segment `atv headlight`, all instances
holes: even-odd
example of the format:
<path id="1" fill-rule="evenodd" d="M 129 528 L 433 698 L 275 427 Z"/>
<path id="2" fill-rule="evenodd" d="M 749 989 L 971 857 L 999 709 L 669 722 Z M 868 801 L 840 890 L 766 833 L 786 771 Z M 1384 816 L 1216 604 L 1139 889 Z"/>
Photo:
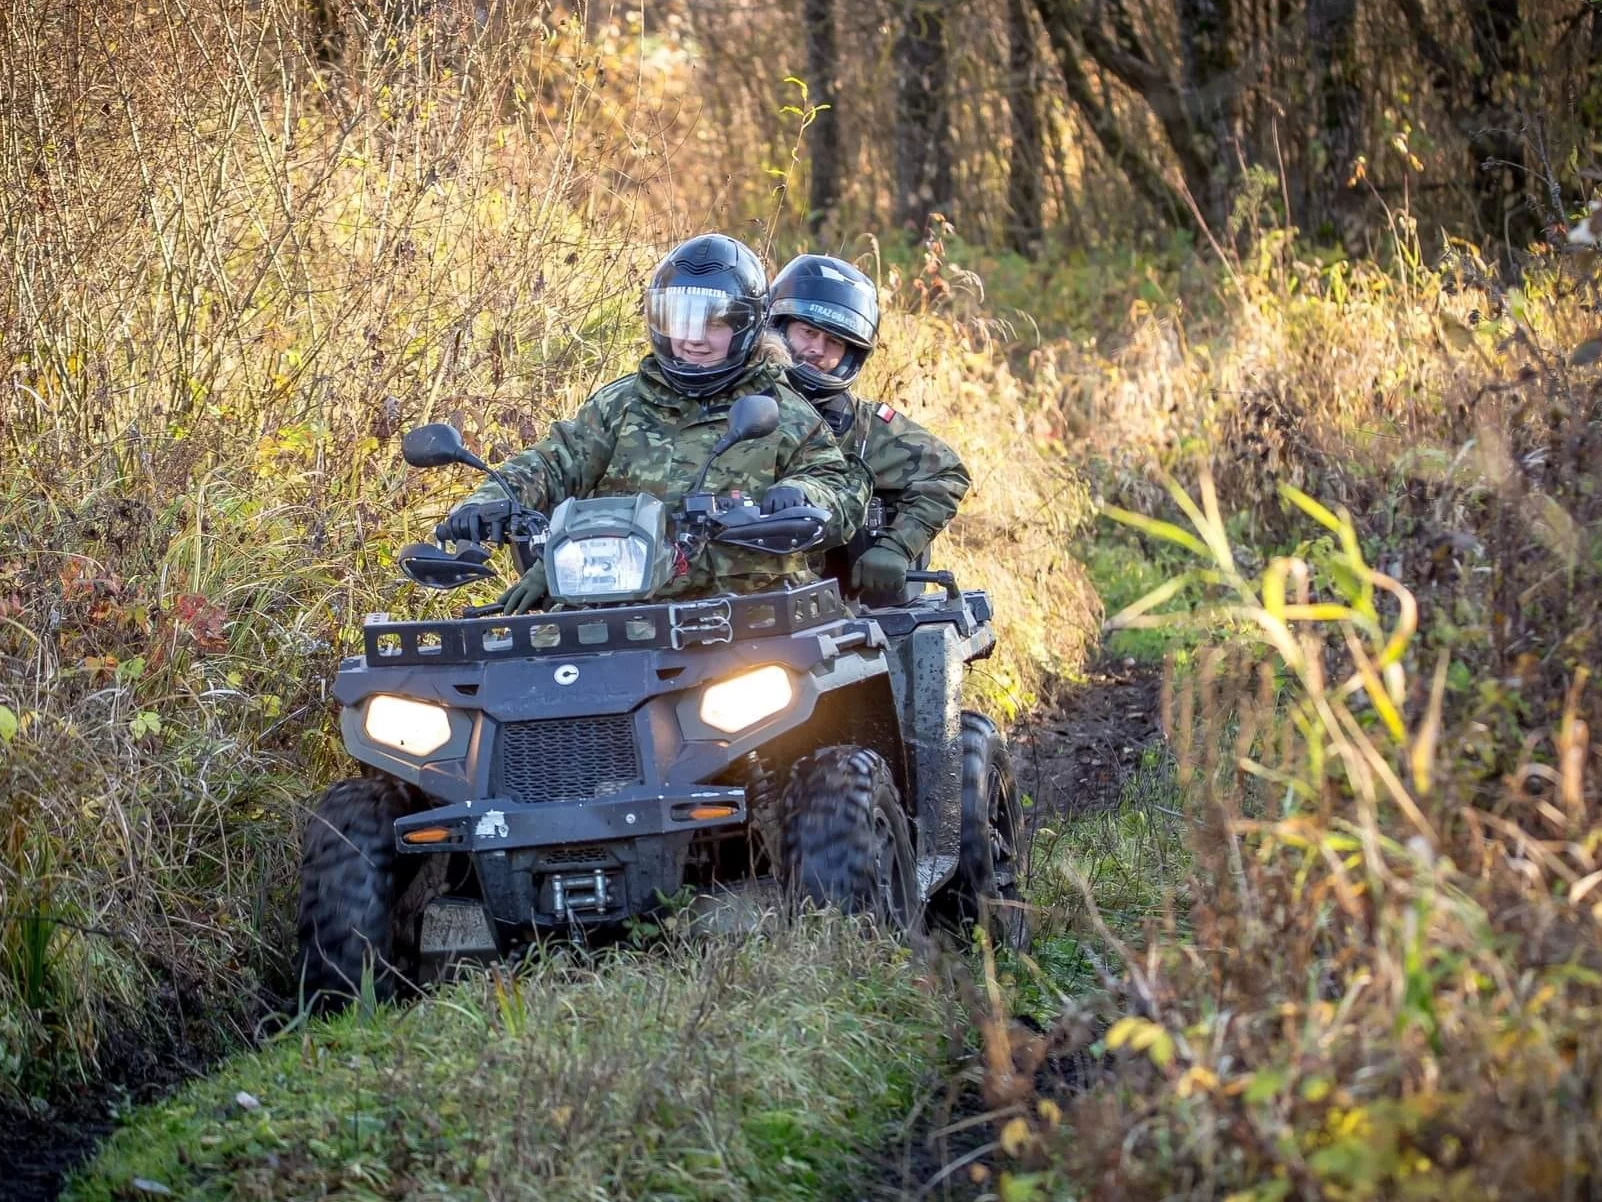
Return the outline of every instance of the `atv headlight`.
<path id="1" fill-rule="evenodd" d="M 793 700 L 794 690 L 788 672 L 778 665 L 768 665 L 708 687 L 702 696 L 699 713 L 701 720 L 715 729 L 733 734 L 785 709 Z"/>
<path id="2" fill-rule="evenodd" d="M 375 695 L 367 703 L 364 725 L 365 734 L 375 742 L 404 752 L 409 756 L 422 757 L 444 746 L 451 737 L 449 711 L 442 706 L 389 695 Z"/>
<path id="3" fill-rule="evenodd" d="M 552 555 L 555 574 L 553 594 L 570 598 L 588 595 L 636 592 L 645 588 L 650 549 L 645 539 L 635 536 L 607 536 L 570 539 L 558 544 Z"/>

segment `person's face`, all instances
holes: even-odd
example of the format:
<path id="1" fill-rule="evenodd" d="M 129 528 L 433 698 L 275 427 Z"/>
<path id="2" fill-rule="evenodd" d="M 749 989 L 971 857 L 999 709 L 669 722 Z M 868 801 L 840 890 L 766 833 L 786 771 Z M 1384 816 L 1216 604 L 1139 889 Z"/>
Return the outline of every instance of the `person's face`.
<path id="1" fill-rule="evenodd" d="M 699 339 L 669 339 L 673 358 L 698 366 L 712 366 L 727 359 L 733 335 L 732 327 L 724 321 L 714 320 L 706 324 Z"/>
<path id="2" fill-rule="evenodd" d="M 824 372 L 831 372 L 838 367 L 846 352 L 846 342 L 801 320 L 796 319 L 789 322 L 786 328 L 786 338 L 794 358 Z"/>

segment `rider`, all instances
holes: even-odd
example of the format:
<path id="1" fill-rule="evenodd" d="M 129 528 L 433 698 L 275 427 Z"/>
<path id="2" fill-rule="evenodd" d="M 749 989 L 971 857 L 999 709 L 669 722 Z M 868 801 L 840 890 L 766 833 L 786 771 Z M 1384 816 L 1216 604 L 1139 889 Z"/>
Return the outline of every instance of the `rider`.
<path id="1" fill-rule="evenodd" d="M 956 453 L 943 441 L 889 405 L 858 398 L 849 391 L 873 349 L 880 315 L 875 285 L 853 265 L 836 257 L 807 254 L 795 258 L 774 278 L 770 291 L 770 323 L 784 334 L 795 363 L 786 372 L 792 386 L 815 405 L 847 454 L 861 458 L 872 473 L 874 490 L 886 504 L 888 524 L 871 536 L 865 531 L 852 544 L 851 584 L 871 603 L 894 603 L 906 592 L 906 572 L 923 555 L 932 539 L 951 521 L 970 485 L 970 476 Z"/>
<path id="2" fill-rule="evenodd" d="M 513 457 L 499 469 L 527 509 L 547 511 L 566 498 L 651 493 L 672 507 L 690 490 L 716 439 L 726 431 L 729 405 L 741 395 L 765 392 L 779 401 L 779 429 L 764 438 L 738 444 L 717 460 L 706 483 L 709 490 L 759 496 L 763 514 L 808 504 L 831 512 L 824 547 L 846 543 L 860 523 L 869 498 L 867 483 L 848 463 L 818 413 L 783 382 L 789 357 L 766 327 L 766 275 L 752 250 L 725 235 L 705 234 L 682 243 L 659 262 L 645 291 L 644 304 L 651 348 L 635 372 L 602 387 L 536 446 Z M 743 593 L 813 578 L 804 555 L 775 556 L 709 543 L 664 590 L 665 596 L 724 591 Z M 481 508 L 505 496 L 492 481 L 477 489 L 435 529 L 439 540 L 481 540 L 489 523 Z M 524 613 L 547 595 L 543 564 L 537 563 L 500 599 L 505 613 Z"/>

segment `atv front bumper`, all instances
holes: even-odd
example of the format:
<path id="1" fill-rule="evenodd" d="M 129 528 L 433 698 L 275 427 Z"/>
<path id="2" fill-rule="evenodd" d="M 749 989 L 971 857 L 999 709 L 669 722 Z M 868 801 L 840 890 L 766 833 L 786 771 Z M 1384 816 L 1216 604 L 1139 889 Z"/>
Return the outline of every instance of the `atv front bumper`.
<path id="1" fill-rule="evenodd" d="M 396 821 L 397 850 L 404 852 L 494 852 L 670 835 L 744 823 L 747 813 L 743 788 L 698 785 L 667 792 L 646 787 L 623 790 L 606 797 L 582 802 L 525 803 L 508 799 L 483 799 L 433 808 Z"/>
<path id="2" fill-rule="evenodd" d="M 396 824 L 397 847 L 404 853 L 465 853 L 471 857 L 482 892 L 480 911 L 499 951 L 531 930 L 612 924 L 650 912 L 680 888 L 686 854 L 696 834 L 726 828 L 736 833 L 748 816 L 742 788 L 699 785 L 666 791 L 637 787 L 583 802 L 525 803 L 507 799 L 488 799 L 442 806 L 400 819 Z M 439 942 L 465 954 L 479 950 L 474 942 L 442 937 Z M 462 924 L 455 921 L 434 927 L 453 930 Z"/>

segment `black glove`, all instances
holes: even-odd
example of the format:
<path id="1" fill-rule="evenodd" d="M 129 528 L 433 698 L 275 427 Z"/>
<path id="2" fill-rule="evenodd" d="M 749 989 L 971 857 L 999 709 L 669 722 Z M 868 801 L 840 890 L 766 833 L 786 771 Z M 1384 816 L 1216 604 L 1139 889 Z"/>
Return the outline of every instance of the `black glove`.
<path id="1" fill-rule="evenodd" d="M 438 542 L 481 542 L 492 539 L 504 518 L 499 514 L 492 520 L 486 517 L 484 512 L 489 506 L 481 503 L 465 502 L 451 511 L 449 515 L 435 527 L 434 534 Z M 494 507 L 504 513 L 504 506 L 497 503 Z"/>
<path id="2" fill-rule="evenodd" d="M 900 549 L 886 542 L 880 542 L 869 548 L 858 558 L 853 566 L 851 581 L 854 588 L 858 589 L 864 600 L 873 605 L 889 605 L 899 603 L 906 588 L 910 560 Z"/>
<path id="3" fill-rule="evenodd" d="M 536 607 L 547 595 L 547 582 L 543 562 L 535 562 L 516 583 L 498 598 L 504 615 L 522 614 Z"/>
<path id="4" fill-rule="evenodd" d="M 760 502 L 760 512 L 766 516 L 791 508 L 808 505 L 811 501 L 799 486 L 783 483 L 779 483 L 768 489 Z"/>

